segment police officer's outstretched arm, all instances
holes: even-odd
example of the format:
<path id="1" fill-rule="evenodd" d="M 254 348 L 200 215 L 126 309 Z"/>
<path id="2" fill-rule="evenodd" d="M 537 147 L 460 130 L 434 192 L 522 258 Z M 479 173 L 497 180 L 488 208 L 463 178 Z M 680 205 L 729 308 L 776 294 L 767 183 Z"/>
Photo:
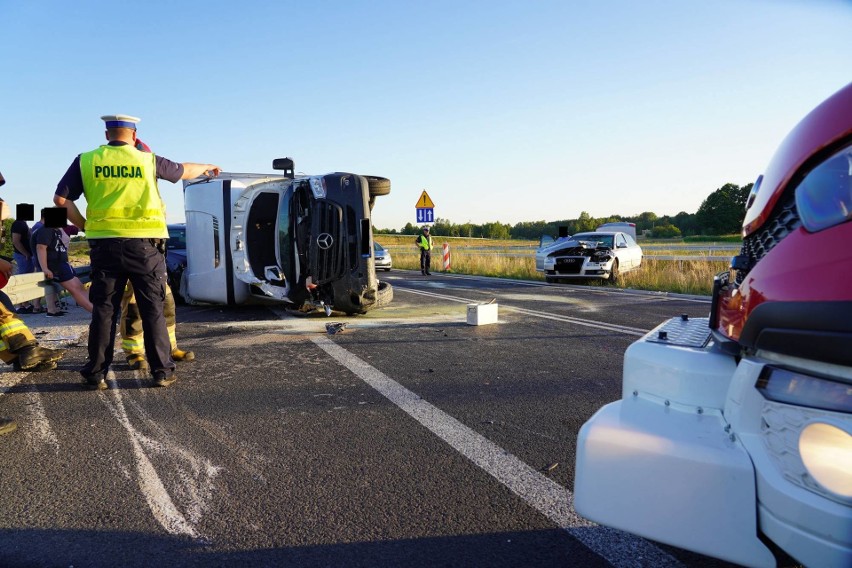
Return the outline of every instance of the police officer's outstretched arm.
<path id="1" fill-rule="evenodd" d="M 214 177 L 218 176 L 221 170 L 221 167 L 211 164 L 187 163 L 182 163 L 183 169 L 183 174 L 180 179 L 184 180 L 189 179 L 193 179 L 203 175 Z"/>

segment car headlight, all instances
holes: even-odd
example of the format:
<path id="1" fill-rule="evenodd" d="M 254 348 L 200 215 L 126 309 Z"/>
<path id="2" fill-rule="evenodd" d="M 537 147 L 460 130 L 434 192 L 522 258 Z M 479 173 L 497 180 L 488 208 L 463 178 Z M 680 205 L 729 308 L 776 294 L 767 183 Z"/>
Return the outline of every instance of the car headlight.
<path id="1" fill-rule="evenodd" d="M 806 469 L 813 479 L 827 490 L 846 499 L 852 498 L 852 434 L 833 424 L 825 422 L 813 422 L 804 428 L 799 437 L 799 453 Z"/>

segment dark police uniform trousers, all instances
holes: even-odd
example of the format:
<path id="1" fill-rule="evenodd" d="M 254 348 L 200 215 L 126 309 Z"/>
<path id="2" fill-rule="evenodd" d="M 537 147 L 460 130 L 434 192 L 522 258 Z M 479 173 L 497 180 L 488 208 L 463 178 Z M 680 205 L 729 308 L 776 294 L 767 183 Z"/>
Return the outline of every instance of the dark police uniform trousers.
<path id="1" fill-rule="evenodd" d="M 103 238 L 90 240 L 91 284 L 89 295 L 94 307 L 89 331 L 88 360 L 81 372 L 85 375 L 106 374 L 112 362 L 116 335 L 116 324 L 121 312 L 121 303 L 127 281 L 132 283 L 143 325 L 145 351 L 152 374 L 161 371 L 168 377 L 174 373 L 175 364 L 171 357 L 171 347 L 163 310 L 167 282 L 165 258 L 157 247 L 164 240 L 143 238 Z"/>

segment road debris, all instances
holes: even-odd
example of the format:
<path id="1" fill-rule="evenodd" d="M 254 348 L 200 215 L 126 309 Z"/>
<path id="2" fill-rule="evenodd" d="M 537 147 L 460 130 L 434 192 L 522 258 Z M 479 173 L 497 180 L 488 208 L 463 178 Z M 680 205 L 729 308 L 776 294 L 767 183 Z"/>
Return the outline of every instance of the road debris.
<path id="1" fill-rule="evenodd" d="M 333 322 L 325 324 L 326 330 L 329 335 L 333 335 L 342 332 L 346 328 L 347 324 L 346 322 Z"/>

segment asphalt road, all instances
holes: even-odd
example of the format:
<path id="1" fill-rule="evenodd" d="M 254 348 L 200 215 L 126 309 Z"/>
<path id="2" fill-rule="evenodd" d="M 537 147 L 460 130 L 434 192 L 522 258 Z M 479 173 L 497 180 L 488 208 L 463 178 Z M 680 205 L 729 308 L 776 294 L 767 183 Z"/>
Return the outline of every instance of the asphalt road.
<path id="1" fill-rule="evenodd" d="M 179 364 L 179 380 L 169 389 L 150 388 L 145 376 L 117 363 L 107 392 L 81 391 L 77 370 L 85 359 L 86 313 L 75 307 L 62 323 L 35 314 L 23 318 L 47 345 L 67 345 L 70 350 L 57 371 L 41 373 L 0 372 L 0 415 L 16 417 L 20 430 L 0 439 L 0 566 L 521 566 L 728 566 L 721 562 L 597 526 L 577 516 L 570 505 L 577 429 L 602 405 L 620 397 L 622 356 L 629 343 L 667 318 L 683 313 L 702 318 L 710 311 L 707 299 L 629 293 L 605 287 L 586 288 L 395 271 L 381 275 L 396 287 L 393 306 L 359 317 L 294 316 L 277 307 L 179 307 L 179 345 L 196 353 L 197 361 Z M 481 326 L 466 325 L 466 304 L 494 299 L 499 304 L 499 324 Z M 347 322 L 344 332 L 328 335 L 327 322 Z"/>

